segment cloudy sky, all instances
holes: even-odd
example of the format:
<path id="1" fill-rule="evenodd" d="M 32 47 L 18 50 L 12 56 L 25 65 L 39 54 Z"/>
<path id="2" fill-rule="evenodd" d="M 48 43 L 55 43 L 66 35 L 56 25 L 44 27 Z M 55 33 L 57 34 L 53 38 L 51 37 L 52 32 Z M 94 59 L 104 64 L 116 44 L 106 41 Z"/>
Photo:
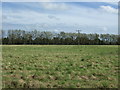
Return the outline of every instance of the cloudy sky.
<path id="1" fill-rule="evenodd" d="M 117 34 L 118 32 L 118 3 L 106 2 L 28 2 L 4 2 L 2 3 L 2 7 L 3 13 L 2 11 L 3 26 L 3 30 L 16 29 L 32 30 L 36 29 L 42 31 L 51 31 L 58 32 L 62 31 L 69 32 L 76 32 L 77 28 L 78 29 L 82 30 L 82 33 L 104 33 Z"/>

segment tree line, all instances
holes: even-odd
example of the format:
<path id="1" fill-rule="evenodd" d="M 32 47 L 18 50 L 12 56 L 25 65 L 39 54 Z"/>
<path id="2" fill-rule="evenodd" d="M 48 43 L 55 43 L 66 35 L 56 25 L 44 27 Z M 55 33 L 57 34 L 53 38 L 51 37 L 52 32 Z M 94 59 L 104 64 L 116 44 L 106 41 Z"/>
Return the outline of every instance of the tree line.
<path id="1" fill-rule="evenodd" d="M 33 31 L 17 30 L 10 30 L 6 31 L 2 30 L 1 33 L 2 31 L 2 44 L 11 45 L 28 45 L 26 44 L 31 45 L 79 45 L 77 44 L 82 45 L 119 45 L 120 43 L 120 39 L 119 35 L 109 34 L 91 34 L 79 33 L 75 33 L 59 32 L 59 33 L 44 31 L 39 31 L 35 30 Z"/>

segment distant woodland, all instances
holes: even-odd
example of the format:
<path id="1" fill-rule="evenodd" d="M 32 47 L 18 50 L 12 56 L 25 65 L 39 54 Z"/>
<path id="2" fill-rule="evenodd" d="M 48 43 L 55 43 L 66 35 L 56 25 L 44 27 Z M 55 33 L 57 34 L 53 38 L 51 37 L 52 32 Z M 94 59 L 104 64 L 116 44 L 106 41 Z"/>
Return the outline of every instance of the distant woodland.
<path id="1" fill-rule="evenodd" d="M 120 45 L 120 39 L 119 35 L 109 34 L 93 34 L 77 33 L 70 33 L 62 32 L 58 33 L 45 31 L 39 31 L 35 30 L 33 31 L 17 30 L 7 30 L 9 31 L 2 30 L 2 44 L 11 45 Z"/>

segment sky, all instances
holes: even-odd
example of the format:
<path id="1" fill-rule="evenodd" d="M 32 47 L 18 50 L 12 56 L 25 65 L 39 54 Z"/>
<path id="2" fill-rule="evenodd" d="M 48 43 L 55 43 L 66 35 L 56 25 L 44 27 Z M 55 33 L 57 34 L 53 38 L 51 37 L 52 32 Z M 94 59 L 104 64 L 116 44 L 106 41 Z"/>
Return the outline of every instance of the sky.
<path id="1" fill-rule="evenodd" d="M 68 32 L 76 32 L 76 30 L 83 30 L 80 32 L 85 33 L 97 33 L 102 34 L 100 33 L 118 34 L 118 3 L 112 2 L 3 2 L 2 5 L 2 26 L 3 30 L 17 29 L 28 30 L 34 30 L 36 29 L 40 31 L 44 31 L 61 32 L 61 31 Z"/>

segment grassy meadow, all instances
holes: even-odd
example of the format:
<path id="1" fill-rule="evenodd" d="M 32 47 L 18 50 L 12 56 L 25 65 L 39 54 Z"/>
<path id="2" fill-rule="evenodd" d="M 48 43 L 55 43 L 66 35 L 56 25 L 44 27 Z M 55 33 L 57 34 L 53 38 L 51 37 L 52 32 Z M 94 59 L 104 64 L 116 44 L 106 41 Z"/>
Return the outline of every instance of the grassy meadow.
<path id="1" fill-rule="evenodd" d="M 3 45 L 2 48 L 2 58 L 3 56 L 2 64 L 3 74 L 2 78 L 3 88 L 117 88 L 118 82 L 118 46 L 116 45 Z"/>

